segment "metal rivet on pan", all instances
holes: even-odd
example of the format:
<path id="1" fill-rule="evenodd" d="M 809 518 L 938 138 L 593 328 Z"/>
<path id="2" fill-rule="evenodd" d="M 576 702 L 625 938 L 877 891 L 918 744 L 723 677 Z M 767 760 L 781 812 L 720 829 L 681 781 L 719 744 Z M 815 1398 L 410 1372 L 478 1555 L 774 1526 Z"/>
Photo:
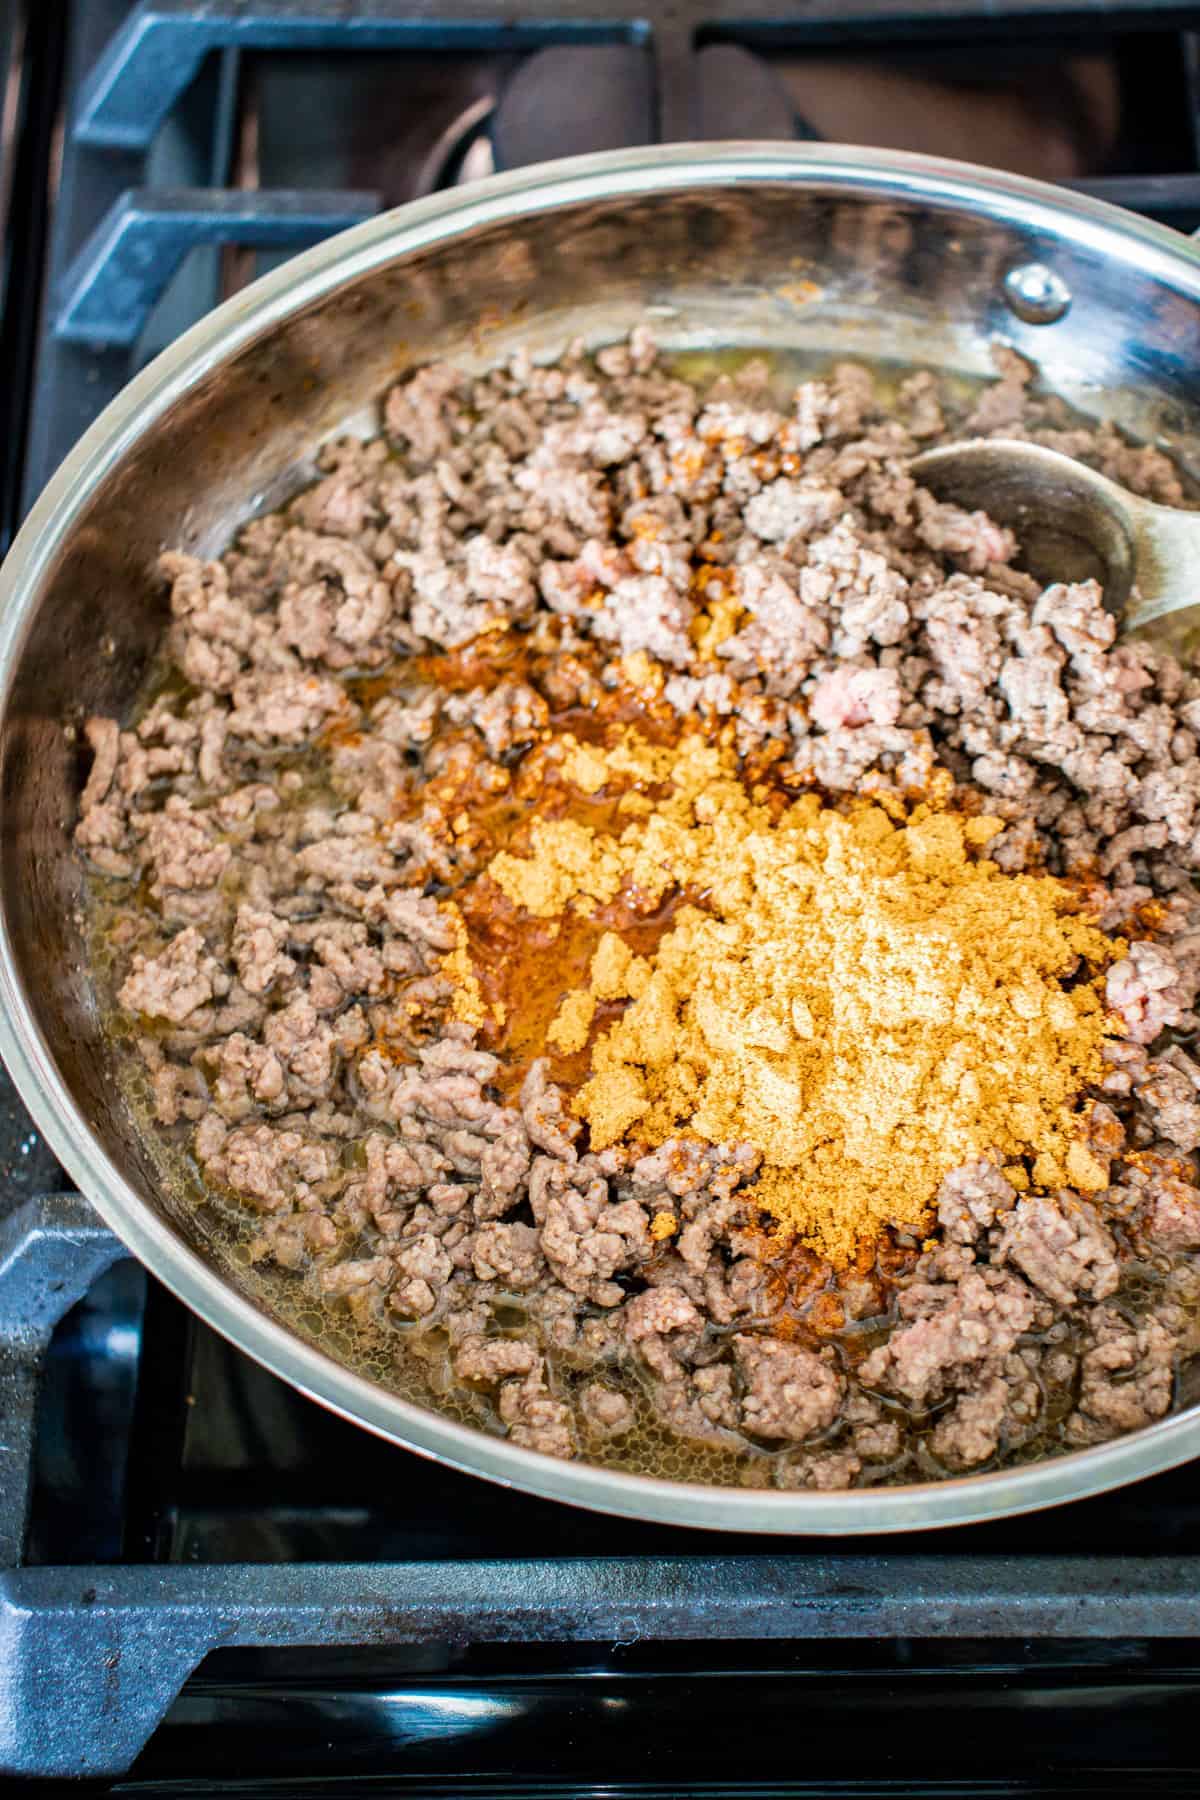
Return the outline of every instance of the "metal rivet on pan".
<path id="1" fill-rule="evenodd" d="M 1004 278 L 1004 297 L 1011 311 L 1025 323 L 1037 325 L 1054 323 L 1062 318 L 1070 308 L 1072 295 L 1064 280 L 1045 264 L 1035 262 L 1014 267 Z"/>

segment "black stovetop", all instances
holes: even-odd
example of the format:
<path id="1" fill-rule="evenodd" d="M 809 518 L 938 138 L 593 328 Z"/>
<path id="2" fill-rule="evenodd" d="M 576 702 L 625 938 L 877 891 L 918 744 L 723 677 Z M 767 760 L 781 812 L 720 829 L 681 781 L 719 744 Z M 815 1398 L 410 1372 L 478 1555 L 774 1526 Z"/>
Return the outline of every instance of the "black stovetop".
<path id="1" fill-rule="evenodd" d="M 1200 1475 L 1194 1466 L 1052 1513 L 926 1536 L 856 1541 L 732 1539 L 586 1514 L 498 1489 L 388 1446 L 318 1408 L 228 1347 L 129 1261 L 67 1185 L 6 1085 L 0 1085 L 0 1774 L 82 1780 L 119 1793 L 276 1793 L 660 1795 L 1195 1793 L 1200 1777 L 1192 1716 L 1200 1685 Z M 5 85 L 0 186 L 6 226 L 0 388 L 6 395 L 0 522 L 6 537 L 63 452 L 136 368 L 208 306 L 290 249 L 365 213 L 521 156 L 673 128 L 694 117 L 693 50 L 749 43 L 762 66 L 734 68 L 727 118 L 763 117 L 777 134 L 827 129 L 849 59 L 898 80 L 896 112 L 879 141 L 903 142 L 914 95 L 943 95 L 947 117 L 1032 92 L 1070 145 L 1052 171 L 1189 229 L 1200 224 L 1199 4 L 933 0 L 674 0 L 489 6 L 486 0 L 75 0 L 0 9 Z M 589 103 L 546 144 L 539 107 L 503 110 L 512 74 L 548 43 L 648 57 L 648 83 L 627 56 L 578 65 Z M 113 245 L 142 268 L 138 283 L 114 282 Z M 1018 167 L 1031 153 L 1027 111 L 1009 135 Z"/>

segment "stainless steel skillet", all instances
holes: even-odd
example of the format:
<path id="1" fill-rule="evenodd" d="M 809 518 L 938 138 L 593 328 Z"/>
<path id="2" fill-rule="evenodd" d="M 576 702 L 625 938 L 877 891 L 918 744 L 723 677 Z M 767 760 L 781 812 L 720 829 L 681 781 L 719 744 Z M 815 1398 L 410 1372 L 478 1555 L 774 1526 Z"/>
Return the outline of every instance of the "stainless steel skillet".
<path id="1" fill-rule="evenodd" d="M 436 355 L 485 365 L 519 346 L 550 352 L 576 333 L 600 344 L 647 317 L 666 346 L 702 350 L 741 346 L 922 365 L 968 376 L 988 373 L 990 344 L 1000 337 L 1040 362 L 1054 388 L 1085 410 L 1165 445 L 1200 478 L 1200 254 L 1169 230 L 1053 188 L 928 159 L 832 147 L 734 144 L 621 153 L 544 166 L 404 208 L 307 252 L 201 322 L 130 385 L 74 450 L 40 499 L 0 573 L 0 1049 L 30 1110 L 67 1169 L 136 1256 L 214 1327 L 293 1384 L 370 1430 L 493 1480 L 611 1512 L 737 1531 L 849 1533 L 924 1528 L 1039 1507 L 1110 1487 L 1200 1454 L 1200 1408 L 1192 1407 L 1111 1445 L 1001 1473 L 865 1492 L 778 1494 L 658 1481 L 540 1457 L 402 1399 L 288 1325 L 288 1277 L 238 1276 L 199 1216 L 162 1179 L 115 1080 L 80 933 L 81 873 L 69 846 L 79 771 L 65 722 L 129 708 L 164 619 L 151 565 L 166 544 L 214 553 L 240 522 L 304 481 L 317 444 L 339 430 L 368 424 L 371 404 L 401 369 Z"/>

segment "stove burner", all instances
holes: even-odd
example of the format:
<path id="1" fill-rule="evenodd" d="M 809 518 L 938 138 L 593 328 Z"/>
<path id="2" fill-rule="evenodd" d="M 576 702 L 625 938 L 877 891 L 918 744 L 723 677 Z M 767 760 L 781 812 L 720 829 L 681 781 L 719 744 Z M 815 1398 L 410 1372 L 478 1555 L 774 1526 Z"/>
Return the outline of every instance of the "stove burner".
<path id="1" fill-rule="evenodd" d="M 696 55 L 696 138 L 703 141 L 747 139 L 784 140 L 819 136 L 796 113 L 794 105 L 772 67 L 760 57 L 734 44 L 715 44 L 701 48 Z"/>
<path id="2" fill-rule="evenodd" d="M 512 169 L 552 158 L 653 143 L 657 136 L 657 109 L 650 56 L 640 46 L 639 45 L 555 46 L 525 59 L 504 88 L 490 121 L 496 169 Z M 812 135 L 797 121 L 785 91 L 767 64 L 738 45 L 719 44 L 700 48 L 693 60 L 693 137 L 697 140 L 756 138 L 784 139 Z"/>
<path id="3" fill-rule="evenodd" d="M 513 169 L 547 159 L 651 143 L 654 135 L 654 100 L 651 62 L 645 50 L 632 44 L 577 47 L 557 46 L 532 55 L 520 65 L 502 92 L 492 122 L 491 133 L 498 170 Z"/>

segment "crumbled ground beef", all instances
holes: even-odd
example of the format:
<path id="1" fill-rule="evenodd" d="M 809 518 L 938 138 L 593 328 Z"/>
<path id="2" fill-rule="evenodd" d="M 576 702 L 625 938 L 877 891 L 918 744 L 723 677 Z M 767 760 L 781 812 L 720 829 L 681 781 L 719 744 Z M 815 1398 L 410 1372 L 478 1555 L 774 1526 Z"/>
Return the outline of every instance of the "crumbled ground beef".
<path id="1" fill-rule="evenodd" d="M 131 971 L 119 991 L 120 1004 L 130 1011 L 152 1019 L 164 1019 L 178 1025 L 185 1022 L 214 997 L 221 976 L 215 959 L 207 953 L 203 936 L 194 927 L 188 927 L 173 937 L 156 956 L 134 953 Z"/>
<path id="2" fill-rule="evenodd" d="M 598 1381 L 586 1384 L 580 1393 L 579 1410 L 585 1429 L 591 1435 L 602 1438 L 615 1438 L 623 1435 L 633 1426 L 635 1415 L 633 1404 L 627 1395 Z"/>
<path id="3" fill-rule="evenodd" d="M 861 1366 L 860 1375 L 869 1385 L 893 1393 L 912 1406 L 923 1408 L 964 1384 L 964 1374 L 972 1386 L 979 1373 L 1004 1360 L 1023 1333 L 1034 1326 L 1037 1304 L 1025 1283 L 991 1268 L 971 1267 L 965 1256 L 948 1271 L 958 1278 L 945 1282 L 914 1281 L 899 1297 L 900 1321 L 885 1344 L 873 1350 Z"/>
<path id="4" fill-rule="evenodd" d="M 1112 1307 L 1098 1307 L 1088 1321 L 1081 1367 L 1078 1410 L 1068 1422 L 1068 1439 L 1079 1445 L 1102 1440 L 1116 1433 L 1136 1429 L 1165 1414 L 1170 1403 L 1179 1321 L 1172 1314 L 1167 1321 L 1152 1317 L 1134 1325 Z"/>
<path id="5" fill-rule="evenodd" d="M 1072 1306 L 1081 1294 L 1102 1299 L 1112 1294 L 1120 1283 L 1115 1241 L 1090 1204 L 1066 1195 L 1057 1201 L 1049 1196 L 1030 1196 L 1017 1201 L 1001 1243 L 1001 1252 L 1034 1286 L 1062 1307 Z"/>
<path id="6" fill-rule="evenodd" d="M 832 1423 L 839 1411 L 844 1386 L 840 1375 L 811 1350 L 768 1337 L 740 1336 L 734 1338 L 736 1361 L 747 1386 L 740 1402 L 742 1427 L 757 1436 L 802 1441 Z"/>
<path id="7" fill-rule="evenodd" d="M 96 919 L 117 969 L 112 998 L 134 1021 L 159 1127 L 185 1142 L 215 1193 L 255 1222 L 250 1254 L 286 1268 L 315 1300 L 394 1335 L 396 1354 L 430 1357 L 488 1427 L 551 1456 L 605 1452 L 650 1467 L 663 1427 L 724 1461 L 722 1479 L 814 1489 L 959 1472 L 1140 1428 L 1169 1409 L 1178 1361 L 1194 1347 L 1200 1220 L 1200 1064 L 1193 1045 L 1200 980 L 1200 680 L 1156 649 L 1122 643 L 1094 585 L 1033 583 L 1010 532 L 923 493 L 907 470 L 918 447 L 966 432 L 1026 433 L 1168 503 L 1183 496 L 1168 458 L 1067 418 L 1011 351 L 971 409 L 919 372 L 887 408 L 867 371 L 847 364 L 781 398 L 760 362 L 698 394 L 639 331 L 590 362 L 574 349 L 552 367 L 522 359 L 477 378 L 440 364 L 414 373 L 385 397 L 381 438 L 328 445 L 319 481 L 280 512 L 251 522 L 219 561 L 167 554 L 169 681 L 131 726 L 92 718 L 76 842 L 96 873 Z M 571 1113 L 565 1073 L 533 1049 L 507 1059 L 450 1014 L 441 960 L 460 940 L 443 902 L 485 868 L 495 821 L 524 817 L 553 778 L 553 730 L 587 734 L 637 718 L 665 742 L 684 719 L 731 726 L 749 778 L 841 792 L 921 789 L 937 764 L 1005 827 L 986 851 L 1003 871 L 1037 867 L 1072 879 L 1129 947 L 1108 972 L 1108 1002 L 1122 1025 L 1085 1127 L 1110 1184 L 1086 1197 L 985 1156 L 946 1175 L 925 1246 L 893 1232 L 853 1271 L 772 1242 L 754 1205 L 755 1155 L 745 1146 L 685 1141 L 594 1156 Z"/>

